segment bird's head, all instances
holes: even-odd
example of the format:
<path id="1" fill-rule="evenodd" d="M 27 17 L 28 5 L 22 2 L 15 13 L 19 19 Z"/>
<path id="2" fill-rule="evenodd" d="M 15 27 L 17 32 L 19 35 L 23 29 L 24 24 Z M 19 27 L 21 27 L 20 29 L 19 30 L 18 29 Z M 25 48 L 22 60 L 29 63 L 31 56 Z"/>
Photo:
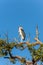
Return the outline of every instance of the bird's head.
<path id="1" fill-rule="evenodd" d="M 19 29 L 20 30 L 24 28 L 20 26 Z"/>

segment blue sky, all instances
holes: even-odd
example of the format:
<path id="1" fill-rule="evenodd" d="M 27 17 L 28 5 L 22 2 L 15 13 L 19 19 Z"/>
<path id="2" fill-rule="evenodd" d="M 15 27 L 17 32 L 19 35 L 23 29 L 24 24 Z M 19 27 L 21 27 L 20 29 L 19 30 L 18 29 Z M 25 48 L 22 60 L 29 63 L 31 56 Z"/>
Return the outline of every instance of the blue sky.
<path id="1" fill-rule="evenodd" d="M 21 24 L 22 25 L 25 31 L 27 38 L 30 32 L 31 37 L 31 41 L 33 41 L 35 36 L 35 31 L 37 23 L 39 27 L 39 31 L 40 35 L 39 36 L 41 41 L 43 41 L 43 0 L 0 0 L 0 35 L 3 35 L 0 37 L 3 37 L 4 33 L 8 32 L 9 34 L 9 38 L 11 38 L 11 39 L 15 37 L 18 39 L 18 28 Z M 1 61 L 5 59 L 0 59 L 0 64 L 3 65 L 3 62 L 4 64 L 5 65 L 7 64 L 5 63 L 9 63 L 7 61 L 4 63 L 4 61 Z M 25 55 L 25 51 L 26 51 L 25 49 L 24 53 Z M 19 51 L 18 55 L 20 53 Z M 27 50 L 27 52 L 28 52 L 28 51 Z M 21 53 L 22 53 L 22 52 L 21 51 Z M 15 54 L 16 54 L 16 53 L 15 52 Z M 16 65 L 17 65 L 17 64 L 16 63 Z"/>

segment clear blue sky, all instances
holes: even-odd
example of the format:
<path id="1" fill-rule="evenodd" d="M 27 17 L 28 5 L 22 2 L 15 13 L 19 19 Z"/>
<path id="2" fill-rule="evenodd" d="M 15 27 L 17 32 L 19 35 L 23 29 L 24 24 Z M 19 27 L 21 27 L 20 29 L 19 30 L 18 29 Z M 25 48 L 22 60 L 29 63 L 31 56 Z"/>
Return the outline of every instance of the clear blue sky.
<path id="1" fill-rule="evenodd" d="M 9 36 L 9 38 L 14 38 L 15 36 L 18 40 L 18 26 L 21 25 L 22 25 L 27 35 L 27 38 L 30 31 L 31 36 L 31 41 L 33 41 L 35 36 L 35 32 L 36 24 L 38 24 L 39 28 L 40 35 L 39 35 L 42 42 L 43 40 L 43 0 L 0 0 L 0 36 L 1 34 L 3 38 L 4 32 L 5 34 L 8 30 Z M 8 61 L 5 62 L 5 61 L 5 59 L 1 59 L 0 60 L 0 65 L 6 65 L 7 62 L 9 65 L 10 63 L 11 62 L 8 63 Z M 26 50 L 22 51 L 24 52 L 23 56 L 25 53 Z M 20 52 L 19 53 L 17 52 L 20 56 L 22 54 L 19 54 Z M 17 49 L 15 52 L 15 56 L 16 54 L 16 53 Z M 29 51 L 27 51 L 26 54 L 29 54 L 27 52 Z M 18 65 L 20 64 L 15 64 Z M 4 61 L 1 61 L 3 60 L 4 60 Z M 21 53 L 22 53 L 22 52 L 21 51 Z M 25 54 L 25 56 L 26 56 L 26 55 Z M 11 64 L 11 65 L 12 65 L 13 64 Z"/>

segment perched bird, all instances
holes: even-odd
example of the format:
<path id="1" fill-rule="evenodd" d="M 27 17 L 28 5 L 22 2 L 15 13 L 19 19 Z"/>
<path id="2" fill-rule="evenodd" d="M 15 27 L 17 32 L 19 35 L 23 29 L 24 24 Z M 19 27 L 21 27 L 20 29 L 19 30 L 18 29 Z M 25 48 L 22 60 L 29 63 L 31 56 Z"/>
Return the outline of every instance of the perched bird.
<path id="1" fill-rule="evenodd" d="M 40 37 L 39 36 L 38 25 L 36 27 L 36 38 Z"/>
<path id="2" fill-rule="evenodd" d="M 23 27 L 20 26 L 18 30 L 19 34 L 21 38 L 21 43 L 24 39 L 25 40 L 26 35 L 25 34 Z"/>

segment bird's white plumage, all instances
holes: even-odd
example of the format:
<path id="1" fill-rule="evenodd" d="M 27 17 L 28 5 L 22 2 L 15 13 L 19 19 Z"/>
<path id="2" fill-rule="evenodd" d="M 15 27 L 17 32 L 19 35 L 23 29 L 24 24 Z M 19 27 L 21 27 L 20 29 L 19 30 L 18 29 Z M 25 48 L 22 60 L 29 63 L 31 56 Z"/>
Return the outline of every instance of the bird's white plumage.
<path id="1" fill-rule="evenodd" d="M 36 27 L 36 36 L 38 39 L 39 33 L 38 28 L 38 24 Z"/>
<path id="2" fill-rule="evenodd" d="M 25 33 L 23 29 L 23 27 L 19 27 L 19 34 L 22 40 L 25 40 Z"/>

